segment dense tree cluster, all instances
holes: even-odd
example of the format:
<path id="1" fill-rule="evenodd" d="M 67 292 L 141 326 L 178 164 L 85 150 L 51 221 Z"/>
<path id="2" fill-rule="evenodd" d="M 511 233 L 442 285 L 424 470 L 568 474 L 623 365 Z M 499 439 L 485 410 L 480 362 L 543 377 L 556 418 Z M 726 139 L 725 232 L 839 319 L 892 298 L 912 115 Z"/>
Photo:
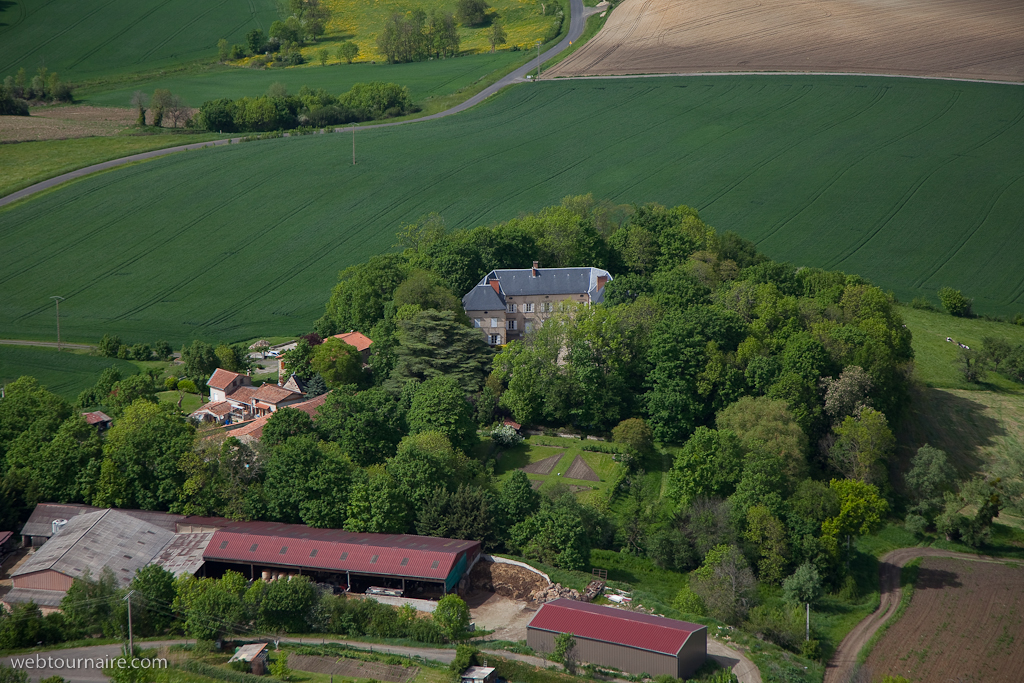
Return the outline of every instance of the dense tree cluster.
<path id="1" fill-rule="evenodd" d="M 68 83 L 62 82 L 56 72 L 51 72 L 44 66 L 40 66 L 35 75 L 29 79 L 23 67 L 13 76 L 7 75 L 0 86 L 0 115 L 12 115 L 29 116 L 29 100 L 38 103 L 61 102 L 70 102 L 73 98 L 73 87 Z"/>
<path id="2" fill-rule="evenodd" d="M 446 58 L 458 56 L 461 40 L 458 31 L 455 15 L 450 12 L 438 12 L 434 10 L 428 15 L 421 8 L 408 13 L 396 12 L 387 18 L 382 29 L 377 36 L 377 47 L 390 63 L 417 61 L 429 58 Z"/>
<path id="3" fill-rule="evenodd" d="M 259 97 L 211 100 L 203 103 L 194 121 L 195 127 L 217 132 L 253 132 L 289 129 L 301 126 L 321 127 L 331 125 L 402 116 L 415 110 L 407 88 L 391 83 L 356 83 L 348 92 L 335 96 L 322 89 L 313 90 L 304 86 L 296 96 L 290 96 L 281 88 Z"/>

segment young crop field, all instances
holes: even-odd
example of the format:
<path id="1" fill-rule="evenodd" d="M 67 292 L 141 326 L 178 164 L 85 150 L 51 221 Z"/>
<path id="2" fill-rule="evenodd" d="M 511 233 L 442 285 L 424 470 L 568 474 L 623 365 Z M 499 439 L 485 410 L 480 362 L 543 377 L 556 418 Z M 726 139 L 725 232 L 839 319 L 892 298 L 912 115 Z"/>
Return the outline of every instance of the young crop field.
<path id="1" fill-rule="evenodd" d="M 322 88 L 333 94 L 343 93 L 359 82 L 384 81 L 406 86 L 415 102 L 452 93 L 473 84 L 490 73 L 505 68 L 525 56 L 521 53 L 501 51 L 493 54 L 473 55 L 452 59 L 389 65 L 364 63 L 307 66 L 259 70 L 220 66 L 201 73 L 175 75 L 113 89 L 92 92 L 76 93 L 76 97 L 97 106 L 129 107 L 133 92 L 140 88 L 149 93 L 158 88 L 168 89 L 191 106 L 197 107 L 207 100 L 263 95 L 273 83 L 283 83 L 290 93 L 296 93 L 303 86 Z"/>
<path id="2" fill-rule="evenodd" d="M 96 341 L 108 330 L 128 339 L 166 339 L 176 345 L 197 336 L 215 341 L 304 332 L 318 318 L 340 269 L 392 248 L 399 225 L 437 210 L 452 229 L 488 224 L 557 203 L 564 195 L 586 193 L 619 203 L 689 204 L 719 230 L 736 230 L 775 259 L 862 274 L 906 301 L 948 285 L 965 291 L 981 312 L 1010 313 L 1024 310 L 1024 277 L 1019 266 L 1019 237 L 1024 221 L 1024 87 L 886 78 L 773 75 L 544 82 L 514 86 L 468 112 L 436 121 L 357 131 L 355 166 L 348 133 L 270 140 L 179 154 L 93 176 L 0 211 L 0 230 L 8 266 L 0 275 L 0 326 L 9 336 L 46 337 L 52 334 L 51 294 L 63 294 L 62 328 L 68 338 Z"/>
<path id="3" fill-rule="evenodd" d="M 887 675 L 901 675 L 914 682 L 949 680 L 1000 682 L 1008 683 L 1020 680 L 1020 643 L 1024 635 L 1024 568 L 1003 564 L 977 562 L 943 558 L 927 558 L 922 561 L 910 606 L 899 620 L 890 626 L 867 660 L 866 665 L 876 681 Z"/>
<path id="4" fill-rule="evenodd" d="M 13 74 L 22 67 L 31 75 L 41 65 L 60 74 L 63 80 L 78 81 L 173 66 L 185 62 L 216 57 L 217 41 L 223 37 L 234 43 L 243 43 L 245 34 L 253 28 L 267 28 L 278 17 L 274 0 L 161 0 L 145 3 L 128 0 L 98 0 L 91 2 L 76 0 L 14 0 L 0 3 L 0 43 L 4 46 L 0 58 L 0 77 Z"/>
<path id="5" fill-rule="evenodd" d="M 0 384 L 6 384 L 24 375 L 33 376 L 46 388 L 72 402 L 77 398 L 80 392 L 95 385 L 103 370 L 109 367 L 117 367 L 124 377 L 137 374 L 139 370 L 137 366 L 127 361 L 66 351 L 58 352 L 56 348 L 0 345 Z"/>

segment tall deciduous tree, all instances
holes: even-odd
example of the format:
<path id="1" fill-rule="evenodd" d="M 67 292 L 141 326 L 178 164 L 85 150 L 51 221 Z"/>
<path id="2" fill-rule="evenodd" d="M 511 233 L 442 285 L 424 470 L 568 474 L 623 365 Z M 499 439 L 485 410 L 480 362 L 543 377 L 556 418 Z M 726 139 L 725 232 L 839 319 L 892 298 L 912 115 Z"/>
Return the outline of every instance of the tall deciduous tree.
<path id="1" fill-rule="evenodd" d="M 166 510 L 178 499 L 185 476 L 178 466 L 179 461 L 192 450 L 196 428 L 182 421 L 173 405 L 152 403 L 144 400 L 138 400 L 127 408 L 119 420 L 109 431 L 103 447 L 103 459 L 100 476 L 93 504 L 99 507 L 113 507 L 152 510 Z"/>
<path id="2" fill-rule="evenodd" d="M 456 448 L 466 448 L 476 442 L 476 428 L 472 418 L 472 406 L 466 401 L 464 389 L 455 378 L 447 376 L 436 376 L 419 385 L 413 397 L 411 406 L 407 416 L 410 433 L 437 432 L 444 435 Z"/>
<path id="3" fill-rule="evenodd" d="M 781 456 L 787 476 L 794 482 L 803 476 L 807 468 L 806 459 L 807 437 L 795 420 L 784 401 L 763 397 L 746 396 L 733 403 L 719 413 L 716 420 L 717 428 L 731 430 L 746 447 L 750 448 L 754 441 L 761 442 L 766 449 Z"/>
<path id="4" fill-rule="evenodd" d="M 690 581 L 692 589 L 706 605 L 709 615 L 730 623 L 735 623 L 745 616 L 753 601 L 756 582 L 752 573 L 739 549 L 732 545 L 719 545 L 709 551 L 702 566 L 692 573 Z"/>
<path id="5" fill-rule="evenodd" d="M 856 479 L 871 484 L 883 484 L 887 479 L 887 460 L 895 446 L 895 440 L 884 414 L 871 408 L 867 407 L 860 410 L 859 415 L 846 417 L 841 424 L 834 429 L 837 438 L 830 452 L 830 458 L 833 466 L 847 478 Z"/>
<path id="6" fill-rule="evenodd" d="M 315 347 L 310 365 L 311 370 L 320 375 L 329 387 L 333 388 L 339 386 L 359 383 L 362 378 L 362 363 L 360 353 L 352 346 L 334 337 L 330 337 Z"/>

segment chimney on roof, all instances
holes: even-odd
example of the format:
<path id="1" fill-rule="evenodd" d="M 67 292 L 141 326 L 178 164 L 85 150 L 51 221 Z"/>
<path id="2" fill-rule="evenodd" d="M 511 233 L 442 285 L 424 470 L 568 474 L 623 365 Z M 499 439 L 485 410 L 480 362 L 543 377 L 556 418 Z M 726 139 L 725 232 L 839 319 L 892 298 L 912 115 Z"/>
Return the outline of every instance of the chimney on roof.
<path id="1" fill-rule="evenodd" d="M 606 275 L 602 275 L 597 277 L 597 291 L 600 292 L 604 287 L 608 281 L 608 277 Z"/>
<path id="2" fill-rule="evenodd" d="M 489 280 L 489 284 L 496 293 L 500 294 L 500 285 L 498 279 L 492 279 L 494 280 Z"/>
<path id="3" fill-rule="evenodd" d="M 533 261 L 532 272 L 532 277 L 538 277 L 539 262 L 537 261 Z"/>

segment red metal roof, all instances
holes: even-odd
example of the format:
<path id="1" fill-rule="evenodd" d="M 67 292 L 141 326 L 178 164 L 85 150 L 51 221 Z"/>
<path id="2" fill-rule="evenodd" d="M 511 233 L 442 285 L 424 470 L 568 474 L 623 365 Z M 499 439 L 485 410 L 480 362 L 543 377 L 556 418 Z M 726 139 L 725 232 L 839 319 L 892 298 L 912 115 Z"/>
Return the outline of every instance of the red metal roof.
<path id="1" fill-rule="evenodd" d="M 559 633 L 570 633 L 580 637 L 673 655 L 678 653 L 692 633 L 707 628 L 701 625 L 599 605 L 562 598 L 544 604 L 527 627 Z"/>
<path id="2" fill-rule="evenodd" d="M 86 412 L 81 414 L 89 425 L 94 425 L 106 422 L 110 422 L 113 420 L 104 413 L 100 411 L 95 411 L 91 412 Z"/>
<path id="3" fill-rule="evenodd" d="M 448 577 L 462 553 L 468 551 L 468 561 L 480 550 L 480 542 L 410 535 L 355 533 L 334 529 L 317 529 L 302 525 L 267 522 L 237 522 L 217 531 L 204 554 L 204 559 L 300 567 L 307 568 L 426 579 L 442 581 Z"/>

